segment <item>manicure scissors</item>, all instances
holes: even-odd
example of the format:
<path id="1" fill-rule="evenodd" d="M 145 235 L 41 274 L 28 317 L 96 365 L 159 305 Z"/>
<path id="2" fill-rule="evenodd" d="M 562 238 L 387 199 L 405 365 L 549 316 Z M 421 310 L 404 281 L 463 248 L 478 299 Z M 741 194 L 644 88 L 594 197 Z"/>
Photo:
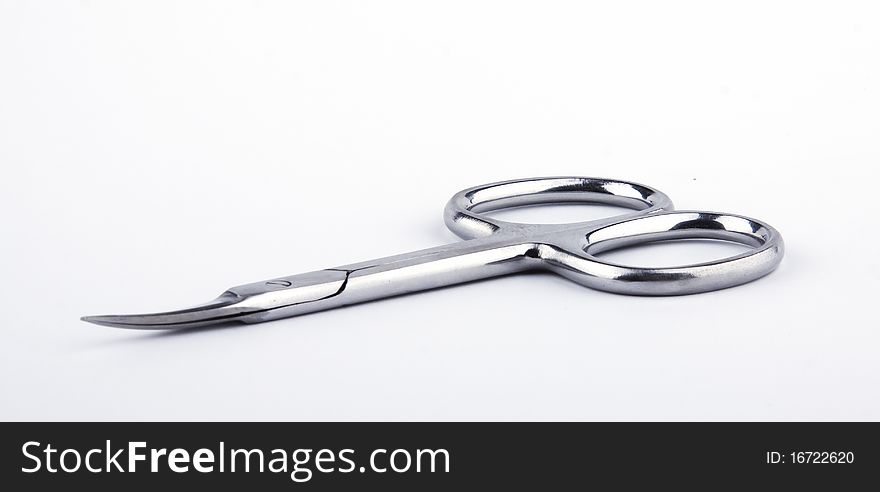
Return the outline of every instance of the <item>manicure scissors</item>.
<path id="1" fill-rule="evenodd" d="M 175 311 L 134 315 L 86 316 L 82 320 L 101 325 L 139 329 L 173 329 L 203 326 L 235 321 L 253 324 L 393 296 L 530 270 L 551 271 L 585 286 L 614 293 L 649 296 L 693 294 L 727 288 L 755 280 L 775 270 L 784 255 L 784 243 L 779 233 L 765 222 L 738 215 L 700 211 L 675 211 L 669 196 L 651 187 L 626 181 L 581 177 L 547 177 L 512 180 L 473 187 L 456 193 L 446 205 L 444 216 L 447 227 L 465 241 L 400 255 L 238 286 L 231 288 L 207 304 Z M 751 246 L 747 252 L 720 260 L 667 268 L 632 267 L 602 260 L 597 253 L 647 242 L 693 238 L 723 240 Z M 605 219 L 565 224 L 525 224 L 498 220 L 483 213 L 504 208 L 562 202 L 584 202 L 621 206 L 635 211 Z"/>

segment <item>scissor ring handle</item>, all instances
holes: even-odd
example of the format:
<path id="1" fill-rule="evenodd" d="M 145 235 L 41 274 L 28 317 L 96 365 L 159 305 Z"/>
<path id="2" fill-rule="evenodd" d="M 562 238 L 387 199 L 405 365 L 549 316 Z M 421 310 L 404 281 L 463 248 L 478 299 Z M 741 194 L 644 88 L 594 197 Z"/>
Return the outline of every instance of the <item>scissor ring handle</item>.
<path id="1" fill-rule="evenodd" d="M 445 208 L 445 221 L 450 230 L 466 240 L 506 232 L 517 239 L 532 241 L 541 265 L 586 286 L 612 292 L 637 295 L 677 295 L 711 291 L 746 283 L 768 274 L 778 266 L 784 254 L 784 243 L 780 234 L 771 226 L 758 220 L 733 214 L 693 211 L 675 211 L 668 196 L 650 187 L 625 181 L 577 177 L 556 177 L 507 181 L 469 188 L 454 195 Z M 748 245 L 754 248 L 739 255 L 714 261 L 668 268 L 648 268 L 628 266 L 605 261 L 595 255 L 604 251 L 650 242 L 694 238 L 724 240 Z M 563 225 L 547 225 L 506 222 L 485 216 L 480 213 L 510 207 L 559 202 L 581 202 L 611 204 L 639 210 L 632 213 L 594 221 Z"/>
<path id="2" fill-rule="evenodd" d="M 590 230 L 583 238 L 579 250 L 549 247 L 542 255 L 546 265 L 555 272 L 589 287 L 622 294 L 641 295 L 682 295 L 723 289 L 756 280 L 772 272 L 780 263 L 784 254 L 784 242 L 779 232 L 770 225 L 756 219 L 738 215 L 700 211 L 670 211 L 621 221 Z M 636 267 L 609 262 L 595 256 L 600 252 L 651 242 L 682 239 L 712 239 L 740 243 L 753 248 L 741 254 L 713 261 L 673 267 L 654 268 Z"/>
<path id="3" fill-rule="evenodd" d="M 448 228 L 463 239 L 470 239 L 492 235 L 500 231 L 514 231 L 524 227 L 539 228 L 543 225 L 517 223 L 498 220 L 480 213 L 507 208 L 540 204 L 572 202 L 597 203 L 620 206 L 640 211 L 615 217 L 611 220 L 619 220 L 673 209 L 672 202 L 666 194 L 647 186 L 626 181 L 583 177 L 546 177 L 513 180 L 493 183 L 469 188 L 456 193 L 446 205 L 444 217 Z"/>

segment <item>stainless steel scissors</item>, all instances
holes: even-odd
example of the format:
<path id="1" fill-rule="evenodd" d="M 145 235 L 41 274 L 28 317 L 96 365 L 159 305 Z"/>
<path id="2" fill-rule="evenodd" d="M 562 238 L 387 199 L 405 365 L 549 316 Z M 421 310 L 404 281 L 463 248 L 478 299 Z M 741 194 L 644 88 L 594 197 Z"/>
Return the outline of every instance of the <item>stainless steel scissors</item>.
<path id="1" fill-rule="evenodd" d="M 87 316 L 82 320 L 102 325 L 140 329 L 176 329 L 210 325 L 233 321 L 252 323 L 273 320 L 398 295 L 529 270 L 548 270 L 588 287 L 616 293 L 653 296 L 692 294 L 731 287 L 760 278 L 774 270 L 784 255 L 783 239 L 773 227 L 758 220 L 738 215 L 698 211 L 675 211 L 668 196 L 654 188 L 626 181 L 580 177 L 549 177 L 505 181 L 473 187 L 453 195 L 445 209 L 445 222 L 449 229 L 466 241 L 389 257 L 233 287 L 209 303 L 178 311 L 133 315 Z M 637 268 L 609 262 L 594 256 L 601 252 L 647 242 L 690 238 L 703 238 L 732 241 L 753 247 L 744 253 L 716 261 L 669 268 Z M 504 208 L 560 202 L 580 202 L 609 204 L 637 210 L 616 217 L 579 223 L 546 225 L 505 222 L 481 213 Z"/>

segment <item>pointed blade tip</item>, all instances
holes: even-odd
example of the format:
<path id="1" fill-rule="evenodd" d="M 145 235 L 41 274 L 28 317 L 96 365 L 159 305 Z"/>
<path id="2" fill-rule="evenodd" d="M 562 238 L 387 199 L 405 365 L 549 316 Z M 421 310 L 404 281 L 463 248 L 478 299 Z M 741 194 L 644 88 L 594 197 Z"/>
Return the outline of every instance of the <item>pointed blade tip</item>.
<path id="1" fill-rule="evenodd" d="M 84 316 L 80 318 L 82 321 L 102 326 L 121 328 L 146 329 L 164 328 L 166 327 L 153 325 L 147 322 L 141 321 L 144 317 L 125 315 L 95 315 L 91 316 Z"/>
<path id="2" fill-rule="evenodd" d="M 239 309 L 235 309 L 235 305 L 242 301 L 243 297 L 228 291 L 208 303 L 180 310 L 142 314 L 82 316 L 80 320 L 102 326 L 131 329 L 150 330 L 171 330 L 213 325 L 230 321 L 236 321 L 246 313 Z"/>

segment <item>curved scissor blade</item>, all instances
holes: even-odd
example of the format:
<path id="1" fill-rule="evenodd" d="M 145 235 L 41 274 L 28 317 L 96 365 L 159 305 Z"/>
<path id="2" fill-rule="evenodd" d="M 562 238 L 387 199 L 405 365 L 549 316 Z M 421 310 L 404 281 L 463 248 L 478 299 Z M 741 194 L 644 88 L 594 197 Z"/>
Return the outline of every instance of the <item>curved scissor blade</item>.
<path id="1" fill-rule="evenodd" d="M 226 292 L 216 299 L 205 304 L 185 309 L 156 313 L 125 315 L 110 315 L 88 316 L 82 317 L 81 320 L 99 325 L 133 329 L 170 329 L 195 327 L 215 324 L 227 321 L 234 321 L 248 312 L 237 306 L 243 299 L 242 297 L 230 292 Z"/>
<path id="2" fill-rule="evenodd" d="M 229 289 L 216 299 L 205 304 L 180 310 L 147 314 L 91 316 L 81 317 L 83 321 L 105 326 L 135 329 L 172 329 L 198 327 L 233 321 L 252 323 L 300 314 L 333 306 L 332 304 L 321 304 L 321 301 L 332 302 L 345 287 L 350 273 L 346 270 L 328 269 L 319 271 L 237 286 Z"/>

